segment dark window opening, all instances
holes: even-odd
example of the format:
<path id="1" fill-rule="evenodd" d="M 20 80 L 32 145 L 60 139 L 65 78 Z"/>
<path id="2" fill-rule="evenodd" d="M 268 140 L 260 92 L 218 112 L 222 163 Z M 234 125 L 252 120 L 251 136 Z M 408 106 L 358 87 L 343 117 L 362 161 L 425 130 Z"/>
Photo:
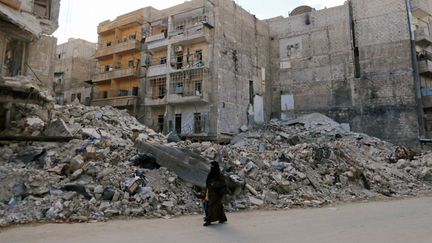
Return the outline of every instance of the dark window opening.
<path id="1" fill-rule="evenodd" d="M 110 41 L 106 43 L 107 48 L 108 47 L 112 45 L 112 42 Z"/>
<path id="2" fill-rule="evenodd" d="M 103 91 L 102 94 L 102 98 L 108 98 L 108 91 Z"/>
<path id="3" fill-rule="evenodd" d="M 175 94 L 183 94 L 184 89 L 183 84 L 182 82 L 178 83 L 177 82 L 175 89 Z"/>
<path id="4" fill-rule="evenodd" d="M 128 66 L 129 68 L 133 68 L 134 66 L 134 60 L 129 60 L 128 62 Z"/>
<path id="5" fill-rule="evenodd" d="M 166 64 L 167 62 L 167 58 L 165 57 L 161 57 L 160 60 L 160 64 Z"/>
<path id="6" fill-rule="evenodd" d="M 159 115 L 158 118 L 157 122 L 157 126 L 158 132 L 162 132 L 163 131 L 164 123 L 164 115 Z"/>
<path id="7" fill-rule="evenodd" d="M 130 40 L 135 40 L 136 38 L 136 34 L 131 34 L 129 37 Z"/>
<path id="8" fill-rule="evenodd" d="M 81 103 L 81 93 L 77 93 L 76 96 L 76 97 Z"/>
<path id="9" fill-rule="evenodd" d="M 24 46 L 24 42 L 19 41 L 15 40 L 12 40 L 7 43 L 4 61 L 4 66 L 6 70 L 5 76 L 9 76 L 11 77 L 21 75 L 23 74 L 23 69 L 22 64 L 23 66 L 24 50 L 25 50 Z"/>
<path id="10" fill-rule="evenodd" d="M 254 102 L 254 83 L 253 81 L 249 81 L 249 102 L 252 106 Z"/>
<path id="11" fill-rule="evenodd" d="M 73 102 L 76 98 L 76 94 L 71 94 L 71 102 Z"/>
<path id="12" fill-rule="evenodd" d="M 139 96 L 139 87 L 133 87 L 132 90 L 132 95 L 135 96 Z"/>
<path id="13" fill-rule="evenodd" d="M 361 77 L 360 68 L 359 53 L 359 49 L 360 48 L 356 47 L 354 49 L 354 54 L 355 70 L 355 78 L 359 78 Z"/>
<path id="14" fill-rule="evenodd" d="M 166 91 L 166 79 L 164 78 L 159 78 L 157 79 L 151 80 L 152 86 L 152 99 L 160 99 L 164 98 Z"/>
<path id="15" fill-rule="evenodd" d="M 194 133 L 202 133 L 203 129 L 202 124 L 202 117 L 201 113 L 194 113 Z"/>
<path id="16" fill-rule="evenodd" d="M 177 134 L 181 134 L 182 122 L 182 114 L 176 114 L 175 117 L 175 130 Z"/>
<path id="17" fill-rule="evenodd" d="M 183 65 L 183 54 L 180 50 L 180 52 L 177 52 L 176 55 L 177 61 L 176 65 L 176 69 L 182 69 Z"/>
<path id="18" fill-rule="evenodd" d="M 61 59 L 61 54 L 58 54 L 58 59 Z"/>
<path id="19" fill-rule="evenodd" d="M 202 81 L 200 80 L 196 81 L 195 82 L 195 95 L 200 96 L 202 93 Z"/>
<path id="20" fill-rule="evenodd" d="M 128 96 L 128 90 L 118 90 L 118 95 L 119 97 L 124 96 Z"/>
<path id="21" fill-rule="evenodd" d="M 108 65 L 107 64 L 104 68 L 105 72 L 111 71 L 111 67 Z"/>

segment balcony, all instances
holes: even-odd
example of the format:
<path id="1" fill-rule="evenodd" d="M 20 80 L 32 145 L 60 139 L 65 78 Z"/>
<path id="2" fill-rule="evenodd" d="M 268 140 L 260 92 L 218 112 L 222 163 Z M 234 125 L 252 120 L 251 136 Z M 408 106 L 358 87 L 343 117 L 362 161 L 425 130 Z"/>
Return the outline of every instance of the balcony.
<path id="1" fill-rule="evenodd" d="M 420 46 L 426 47 L 432 44 L 432 41 L 428 28 L 424 27 L 419 27 L 419 28 L 415 30 L 416 43 Z"/>
<path id="2" fill-rule="evenodd" d="M 168 97 L 168 103 L 171 104 L 186 104 L 190 103 L 197 104 L 201 103 L 204 104 L 208 103 L 209 101 L 208 93 L 206 92 L 200 93 L 198 92 L 194 94 L 170 94 Z"/>
<path id="3" fill-rule="evenodd" d="M 119 17 L 113 21 L 107 21 L 100 23 L 98 27 L 97 28 L 98 34 L 100 34 L 112 32 L 117 28 L 121 29 L 135 26 L 139 26 L 143 25 L 144 21 L 142 16 L 132 15 L 129 16 Z"/>
<path id="4" fill-rule="evenodd" d="M 152 65 L 148 68 L 147 73 L 147 77 L 153 77 L 157 76 L 166 75 L 168 71 L 168 67 L 167 64 L 158 64 L 156 65 Z"/>
<path id="5" fill-rule="evenodd" d="M 164 33 L 160 33 L 160 34 L 150 36 L 146 38 L 147 49 L 155 51 L 162 49 L 164 49 L 166 48 L 168 44 L 168 40 L 166 38 Z"/>
<path id="6" fill-rule="evenodd" d="M 414 17 L 422 19 L 430 15 L 430 7 L 427 0 L 412 0 L 411 3 L 412 10 L 412 14 Z"/>
<path id="7" fill-rule="evenodd" d="M 125 53 L 135 51 L 141 51 L 143 47 L 143 44 L 136 40 L 132 40 L 130 41 L 125 42 L 118 44 L 116 44 L 112 46 L 105 46 L 97 50 L 95 56 L 96 58 L 100 58 L 106 56 L 112 55 L 116 53 Z"/>
<path id="8" fill-rule="evenodd" d="M 210 34 L 208 30 L 207 29 L 208 26 L 204 23 L 197 23 L 197 24 L 187 27 L 186 25 L 185 29 L 175 30 L 171 31 L 169 34 L 170 39 L 170 43 L 177 44 L 199 43 L 200 42 L 209 42 L 210 40 Z"/>
<path id="9" fill-rule="evenodd" d="M 110 98 L 96 99 L 91 102 L 91 105 L 94 106 L 104 106 L 121 107 L 136 106 L 138 101 L 138 97 L 136 96 L 122 96 L 120 97 L 114 97 Z"/>
<path id="10" fill-rule="evenodd" d="M 127 68 L 125 69 L 118 69 L 111 71 L 106 72 L 97 74 L 94 78 L 93 82 L 98 82 L 110 80 L 115 79 L 119 79 L 123 78 L 132 77 L 138 78 L 139 76 L 139 71 L 135 68 Z"/>
<path id="11" fill-rule="evenodd" d="M 432 61 L 425 59 L 423 60 L 419 60 L 418 63 L 419 71 L 420 75 L 428 75 L 432 74 Z"/>

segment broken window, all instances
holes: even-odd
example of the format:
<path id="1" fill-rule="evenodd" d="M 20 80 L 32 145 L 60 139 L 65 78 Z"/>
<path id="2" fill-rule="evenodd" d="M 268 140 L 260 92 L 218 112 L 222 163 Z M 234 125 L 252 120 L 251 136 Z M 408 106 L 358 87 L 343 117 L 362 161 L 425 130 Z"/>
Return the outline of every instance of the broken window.
<path id="1" fill-rule="evenodd" d="M 161 57 L 160 60 L 160 64 L 166 64 L 167 62 L 167 58 L 165 57 Z"/>
<path id="2" fill-rule="evenodd" d="M 129 60 L 128 62 L 128 66 L 129 68 L 133 68 L 134 66 L 134 60 Z"/>
<path id="3" fill-rule="evenodd" d="M 50 19 L 51 7 L 51 0 L 34 0 L 34 14 L 39 17 L 42 18 L 46 19 Z"/>
<path id="4" fill-rule="evenodd" d="M 23 62 L 25 46 L 24 42 L 16 40 L 11 40 L 7 42 L 5 55 L 4 62 L 5 71 L 4 76 L 9 76 L 11 77 L 21 75 L 23 74 Z"/>
<path id="5" fill-rule="evenodd" d="M 164 123 L 164 115 L 158 115 L 157 126 L 158 132 L 162 132 L 163 131 Z"/>
<path id="6" fill-rule="evenodd" d="M 102 94 L 102 98 L 108 98 L 108 91 L 103 91 Z"/>
<path id="7" fill-rule="evenodd" d="M 139 87 L 133 87 L 132 90 L 132 95 L 135 96 L 139 96 Z"/>
<path id="8" fill-rule="evenodd" d="M 71 94 L 71 102 L 73 102 L 76 98 L 76 94 Z"/>
<path id="9" fill-rule="evenodd" d="M 77 93 L 76 96 L 76 97 L 81 103 L 81 93 Z"/>
<path id="10" fill-rule="evenodd" d="M 152 86 L 152 99 L 160 99 L 164 98 L 166 90 L 166 79 L 164 78 L 159 78 L 151 80 Z"/>
<path id="11" fill-rule="evenodd" d="M 254 83 L 253 81 L 249 81 L 249 104 L 253 105 L 254 103 Z"/>
<path id="12" fill-rule="evenodd" d="M 175 129 L 177 134 L 181 134 L 182 127 L 181 122 L 182 124 L 182 114 L 176 114 L 175 117 Z"/>
<path id="13" fill-rule="evenodd" d="M 111 46 L 112 44 L 111 40 L 110 42 L 109 40 L 106 44 L 107 47 Z"/>
<path id="14" fill-rule="evenodd" d="M 202 82 L 201 80 L 197 80 L 196 82 L 195 80 L 195 95 L 200 96 L 201 96 L 202 92 Z"/>
<path id="15" fill-rule="evenodd" d="M 131 40 L 135 40 L 136 38 L 136 34 L 135 33 L 130 35 L 129 36 L 130 41 Z"/>
<path id="16" fill-rule="evenodd" d="M 128 96 L 128 90 L 125 90 L 122 89 L 118 90 L 118 95 L 119 97 L 124 96 Z"/>
<path id="17" fill-rule="evenodd" d="M 202 118 L 201 113 L 194 113 L 194 133 L 202 133 Z"/>

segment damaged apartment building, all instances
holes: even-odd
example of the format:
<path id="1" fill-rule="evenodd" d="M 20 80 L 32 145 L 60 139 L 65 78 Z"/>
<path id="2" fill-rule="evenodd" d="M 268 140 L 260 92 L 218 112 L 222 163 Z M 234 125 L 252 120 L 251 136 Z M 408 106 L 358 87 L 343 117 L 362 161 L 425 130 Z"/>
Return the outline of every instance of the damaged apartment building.
<path id="1" fill-rule="evenodd" d="M 42 92 L 50 89 L 53 80 L 54 66 L 54 58 L 57 39 L 49 36 L 58 28 L 58 20 L 60 0 L 0 0 L 0 129 L 6 128 L 14 116 L 14 106 L 18 103 L 42 103 L 47 102 L 47 96 Z"/>
<path id="2" fill-rule="evenodd" d="M 96 44 L 80 39 L 76 39 L 70 38 L 67 42 L 57 46 L 54 77 L 53 90 L 55 94 L 56 103 L 62 105 L 70 103 L 77 99 L 82 104 L 89 106 L 92 98 L 92 76 L 96 69 L 95 53 L 97 48 Z"/>
<path id="3" fill-rule="evenodd" d="M 354 131 L 367 133 L 396 143 L 413 143 L 420 138 L 426 141 L 432 134 L 432 107 L 430 87 L 431 71 L 430 36 L 431 0 L 350 0 L 339 6 L 318 11 L 307 6 L 301 6 L 293 10 L 288 17 L 277 17 L 261 21 L 230 0 L 194 0 L 162 10 L 147 7 L 102 23 L 98 26 L 99 48 L 96 55 L 99 62 L 99 71 L 94 80 L 97 98 L 92 103 L 98 105 L 110 105 L 127 109 L 144 123 L 156 130 L 167 133 L 174 131 L 184 137 L 215 139 L 237 133 L 243 125 L 262 124 L 273 118 L 287 120 L 306 113 L 319 112 L 327 115 Z"/>

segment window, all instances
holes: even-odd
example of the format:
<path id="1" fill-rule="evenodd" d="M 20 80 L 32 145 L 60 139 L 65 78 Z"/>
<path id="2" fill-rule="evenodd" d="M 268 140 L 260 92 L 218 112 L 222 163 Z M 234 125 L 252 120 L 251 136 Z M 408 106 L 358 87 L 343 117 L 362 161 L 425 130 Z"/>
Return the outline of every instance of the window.
<path id="1" fill-rule="evenodd" d="M 107 64 L 104 68 L 105 72 L 107 72 L 111 70 L 111 67 L 108 65 Z"/>
<path id="2" fill-rule="evenodd" d="M 158 132 L 162 132 L 163 131 L 164 123 L 164 115 L 158 115 L 157 126 Z"/>
<path id="3" fill-rule="evenodd" d="M 118 90 L 118 96 L 121 96 L 119 97 L 124 96 L 128 96 L 128 90 Z"/>
<path id="4" fill-rule="evenodd" d="M 130 41 L 131 40 L 135 40 L 136 38 L 136 34 L 135 33 L 130 35 L 129 36 Z"/>
<path id="5" fill-rule="evenodd" d="M 166 79 L 164 78 L 159 78 L 151 80 L 152 86 L 152 99 L 160 99 L 164 98 L 166 90 Z"/>
<path id="6" fill-rule="evenodd" d="M 109 40 L 106 44 L 107 47 L 111 46 L 112 44 L 111 40 L 110 42 Z"/>
<path id="7" fill-rule="evenodd" d="M 132 95 L 135 96 L 139 96 L 139 87 L 133 87 L 132 90 Z"/>
<path id="8" fill-rule="evenodd" d="M 128 66 L 129 68 L 133 68 L 134 66 L 134 60 L 129 60 L 128 62 Z"/>
<path id="9" fill-rule="evenodd" d="M 253 81 L 249 81 L 249 104 L 253 105 L 254 103 L 254 83 Z"/>
<path id="10" fill-rule="evenodd" d="M 76 96 L 76 97 L 81 103 L 81 93 L 77 93 Z"/>
<path id="11" fill-rule="evenodd" d="M 16 76 L 24 74 L 23 73 L 23 66 L 22 68 L 24 55 L 25 46 L 24 42 L 23 42 L 16 40 L 11 40 L 7 42 L 6 46 L 6 50 L 4 60 L 4 66 L 6 70 L 5 76 L 9 76 L 12 77 Z"/>
<path id="12" fill-rule="evenodd" d="M 177 134 L 181 134 L 182 122 L 182 114 L 176 114 L 175 117 L 175 130 Z"/>
<path id="13" fill-rule="evenodd" d="M 76 94 L 71 94 L 71 102 L 73 102 L 76 98 Z"/>
<path id="14" fill-rule="evenodd" d="M 58 59 L 61 59 L 61 54 L 58 54 Z"/>
<path id="15" fill-rule="evenodd" d="M 202 118 L 201 113 L 194 113 L 194 133 L 202 133 Z"/>
<path id="16" fill-rule="evenodd" d="M 182 94 L 183 92 L 183 83 L 181 82 L 179 83 L 177 83 L 175 89 L 175 94 Z"/>
<path id="17" fill-rule="evenodd" d="M 103 91 L 102 94 L 102 98 L 108 98 L 108 91 Z"/>
<path id="18" fill-rule="evenodd" d="M 195 80 L 195 95 L 200 96 L 201 96 L 202 92 L 202 82 L 201 80 L 197 80 L 196 82 Z"/>
<path id="19" fill-rule="evenodd" d="M 165 57 L 161 57 L 160 60 L 160 64 L 166 64 L 167 62 L 167 58 Z"/>
<path id="20" fill-rule="evenodd" d="M 34 14 L 39 17 L 42 18 L 46 19 L 50 19 L 51 7 L 51 0 L 34 0 Z"/>

